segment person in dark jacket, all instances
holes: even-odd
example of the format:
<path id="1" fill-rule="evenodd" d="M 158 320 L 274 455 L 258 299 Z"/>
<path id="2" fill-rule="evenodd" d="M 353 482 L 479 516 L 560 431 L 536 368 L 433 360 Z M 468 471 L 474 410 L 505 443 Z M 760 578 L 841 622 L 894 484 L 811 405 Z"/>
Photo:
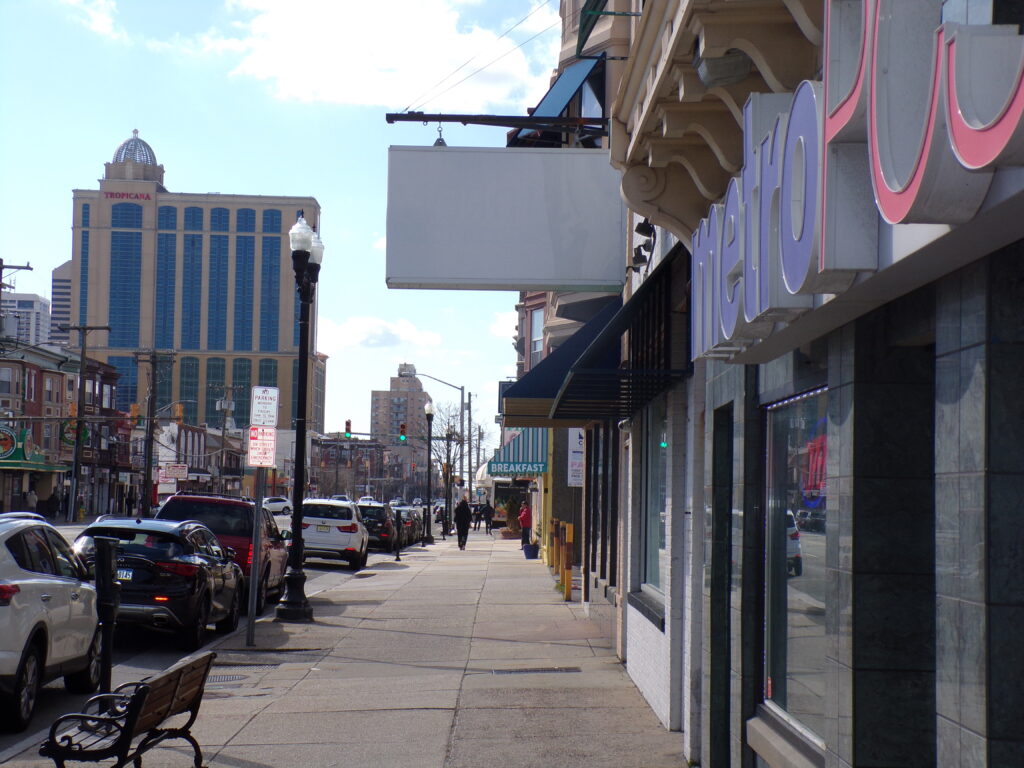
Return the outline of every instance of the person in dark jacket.
<path id="1" fill-rule="evenodd" d="M 468 503 L 465 498 L 462 498 L 456 507 L 454 513 L 454 518 L 457 531 L 459 549 L 464 550 L 467 542 L 469 529 L 472 519 L 472 513 Z"/>
<path id="2" fill-rule="evenodd" d="M 481 509 L 481 514 L 486 532 L 490 535 L 492 535 L 492 527 L 495 510 L 491 505 L 489 501 L 485 501 Z"/>

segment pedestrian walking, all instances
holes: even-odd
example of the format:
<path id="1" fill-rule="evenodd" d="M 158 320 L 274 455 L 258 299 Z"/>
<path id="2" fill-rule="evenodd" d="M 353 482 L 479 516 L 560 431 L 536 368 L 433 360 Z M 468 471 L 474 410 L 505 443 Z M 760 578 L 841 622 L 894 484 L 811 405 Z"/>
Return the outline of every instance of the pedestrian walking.
<path id="1" fill-rule="evenodd" d="M 482 517 L 479 505 L 474 504 L 472 507 L 472 514 L 473 530 L 479 530 Z"/>
<path id="2" fill-rule="evenodd" d="M 530 543 L 532 523 L 532 514 L 528 503 L 524 500 L 521 505 L 518 517 L 518 520 L 521 527 L 521 550 L 526 544 Z"/>
<path id="3" fill-rule="evenodd" d="M 458 543 L 460 550 L 464 550 L 467 542 L 472 515 L 469 505 L 466 499 L 462 498 L 455 509 L 454 515 L 458 539 Z"/>
<path id="4" fill-rule="evenodd" d="M 492 535 L 492 524 L 495 511 L 488 501 L 485 501 L 481 509 L 481 515 L 485 529 L 488 535 Z"/>
<path id="5" fill-rule="evenodd" d="M 33 487 L 28 492 L 26 501 L 27 499 L 28 510 L 32 512 L 36 512 L 38 504 L 38 497 Z"/>

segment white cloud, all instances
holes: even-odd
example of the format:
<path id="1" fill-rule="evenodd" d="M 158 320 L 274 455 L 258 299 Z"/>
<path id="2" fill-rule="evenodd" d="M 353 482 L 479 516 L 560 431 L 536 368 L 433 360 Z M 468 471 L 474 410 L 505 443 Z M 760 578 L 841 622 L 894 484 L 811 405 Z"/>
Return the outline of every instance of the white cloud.
<path id="1" fill-rule="evenodd" d="M 317 348 L 332 357 L 354 348 L 398 348 L 414 350 L 440 347 L 442 341 L 442 335 L 433 331 L 421 330 L 407 319 L 391 320 L 367 316 L 351 317 L 340 323 L 322 315 L 318 319 L 319 332 Z"/>
<path id="2" fill-rule="evenodd" d="M 62 3 L 74 9 L 79 22 L 92 31 L 104 37 L 114 40 L 127 41 L 127 34 L 115 22 L 114 18 L 117 12 L 116 0 L 61 0 Z"/>
<path id="3" fill-rule="evenodd" d="M 515 310 L 504 312 L 495 312 L 489 330 L 493 336 L 505 339 L 510 339 L 515 338 L 518 319 L 518 314 Z"/>
<path id="4" fill-rule="evenodd" d="M 386 107 L 397 111 L 408 106 L 426 111 L 520 111 L 535 104 L 546 88 L 559 48 L 559 15 L 551 1 L 507 37 L 498 37 L 519 18 L 502 23 L 500 29 L 487 29 L 467 23 L 460 15 L 460 7 L 476 4 L 465 0 L 395 0 L 389 3 L 360 3 L 331 0 L 228 0 L 227 10 L 239 18 L 226 29 L 209 31 L 192 39 L 175 38 L 149 44 L 154 50 L 164 47 L 185 53 L 231 54 L 240 58 L 231 74 L 266 81 L 280 100 Z M 540 32 L 537 38 L 520 48 L 516 46 Z M 93 0 L 112 8 L 114 0 Z M 64 0 L 82 5 L 89 0 Z"/>

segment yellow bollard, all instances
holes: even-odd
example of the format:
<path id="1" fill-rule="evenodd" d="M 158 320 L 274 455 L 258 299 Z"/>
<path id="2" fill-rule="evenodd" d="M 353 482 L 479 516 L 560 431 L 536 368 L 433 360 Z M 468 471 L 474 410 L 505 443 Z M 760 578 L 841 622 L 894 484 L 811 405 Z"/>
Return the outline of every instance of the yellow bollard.
<path id="1" fill-rule="evenodd" d="M 563 540 L 562 573 L 563 596 L 565 601 L 571 601 L 572 597 L 572 558 L 573 524 L 565 524 L 565 532 Z"/>

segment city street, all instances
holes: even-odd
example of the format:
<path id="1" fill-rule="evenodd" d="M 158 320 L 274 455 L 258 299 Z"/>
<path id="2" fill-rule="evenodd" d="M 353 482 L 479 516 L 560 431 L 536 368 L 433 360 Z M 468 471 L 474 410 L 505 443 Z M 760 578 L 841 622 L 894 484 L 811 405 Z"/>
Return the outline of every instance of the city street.
<path id="1" fill-rule="evenodd" d="M 665 729 L 637 690 L 599 626 L 584 617 L 580 604 L 564 602 L 547 567 L 539 560 L 525 560 L 517 541 L 472 531 L 465 551 L 452 539 L 406 549 L 400 563 L 385 554 L 374 554 L 367 569 L 353 575 L 313 565 L 307 585 L 315 621 L 295 624 L 263 619 L 258 623 L 254 650 L 244 647 L 244 627 L 209 644 L 217 654 L 193 734 L 202 745 L 205 765 L 244 768 L 353 766 L 383 768 L 405 765 L 421 768 L 526 768 L 556 764 L 560 768 L 684 768 L 683 735 Z M 50 701 L 34 733 L 6 741 L 0 759 L 12 768 L 53 768 L 37 754 L 38 745 L 55 711 Z M 159 648 L 147 651 L 142 640 L 123 650 L 116 678 L 126 681 L 173 659 Z M 144 766 L 191 765 L 191 749 L 173 740 L 144 756 Z M 69 697 L 56 696 L 65 712 L 75 709 Z"/>
<path id="2" fill-rule="evenodd" d="M 113 685 L 136 680 L 167 668 L 186 654 L 177 647 L 177 639 L 170 635 L 130 628 L 118 631 L 115 636 Z M 23 750 L 27 744 L 38 744 L 45 736 L 52 721 L 61 714 L 75 711 L 89 696 L 70 694 L 65 691 L 62 681 L 58 679 L 43 687 L 32 726 L 26 732 L 19 734 L 0 732 L 0 764 Z M 311 597 L 344 583 L 354 576 L 344 562 L 311 559 L 306 562 L 306 594 Z M 56 526 L 67 540 L 71 543 L 87 525 L 81 523 Z M 367 568 L 395 559 L 393 555 L 371 551 Z M 244 616 L 237 631 L 231 635 L 237 643 L 244 644 L 248 618 Z M 274 619 L 273 606 L 269 606 L 258 620 L 264 622 Z M 219 643 L 222 637 L 210 631 L 206 647 Z"/>

